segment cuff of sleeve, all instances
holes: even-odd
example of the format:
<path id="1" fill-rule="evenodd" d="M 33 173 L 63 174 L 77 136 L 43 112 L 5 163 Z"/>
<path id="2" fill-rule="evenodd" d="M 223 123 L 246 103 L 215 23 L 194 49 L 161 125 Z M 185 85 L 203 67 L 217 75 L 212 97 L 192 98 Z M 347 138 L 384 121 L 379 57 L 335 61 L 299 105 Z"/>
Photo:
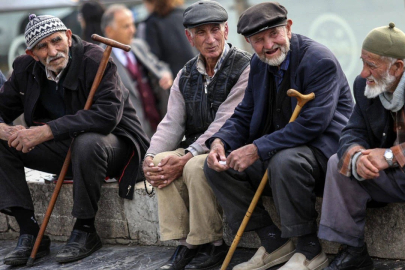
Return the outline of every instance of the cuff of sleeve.
<path id="1" fill-rule="evenodd" d="M 151 153 L 146 153 L 144 157 L 144 159 L 149 156 L 151 156 L 153 159 L 155 156 L 155 154 Z"/>
<path id="2" fill-rule="evenodd" d="M 185 153 L 187 154 L 189 151 L 193 156 L 197 156 L 198 154 L 198 153 L 194 148 L 190 146 L 191 147 L 186 148 Z"/>
<path id="3" fill-rule="evenodd" d="M 358 158 L 363 154 L 360 152 L 358 152 L 354 154 L 352 158 L 351 164 L 352 170 L 352 175 L 359 181 L 363 181 L 367 179 L 363 178 L 357 174 L 357 162 Z"/>
<path id="4" fill-rule="evenodd" d="M 396 161 L 399 165 L 401 168 L 405 166 L 405 152 L 404 154 L 405 149 L 405 145 L 402 145 L 405 143 L 400 143 L 402 144 L 396 145 L 390 148 L 392 151 L 395 157 Z"/>

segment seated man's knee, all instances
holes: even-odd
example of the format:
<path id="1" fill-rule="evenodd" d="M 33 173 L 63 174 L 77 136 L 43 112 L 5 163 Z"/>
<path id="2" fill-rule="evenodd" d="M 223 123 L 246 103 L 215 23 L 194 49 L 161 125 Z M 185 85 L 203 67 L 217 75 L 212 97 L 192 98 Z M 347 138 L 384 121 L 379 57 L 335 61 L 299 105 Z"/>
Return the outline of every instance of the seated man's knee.
<path id="1" fill-rule="evenodd" d="M 163 159 L 166 157 L 171 156 L 169 155 L 174 155 L 174 153 L 169 151 L 170 152 L 163 152 L 156 155 L 155 156 L 153 159 L 153 162 L 156 167 L 161 161 Z"/>
<path id="2" fill-rule="evenodd" d="M 206 181 L 205 178 L 203 168 L 204 170 L 204 165 L 207 155 L 199 155 L 192 158 L 188 161 L 184 167 L 183 172 L 183 178 L 185 182 L 190 181 L 197 181 L 203 179 Z"/>
<path id="3" fill-rule="evenodd" d="M 96 133 L 83 133 L 75 138 L 72 144 L 72 157 L 79 158 L 85 160 L 92 157 L 92 155 L 102 153 L 105 149 L 105 145 L 103 139 L 104 135 Z"/>
<path id="4" fill-rule="evenodd" d="M 296 162 L 296 152 L 295 148 L 292 148 L 288 149 L 284 149 L 275 154 L 271 159 L 269 165 L 268 164 L 269 171 L 274 170 L 272 169 L 279 171 L 287 171 L 287 172 L 293 168 Z"/>
<path id="5" fill-rule="evenodd" d="M 337 171 L 338 169 L 339 158 L 338 158 L 337 154 L 335 154 L 331 156 L 328 161 L 327 170 L 331 172 Z"/>

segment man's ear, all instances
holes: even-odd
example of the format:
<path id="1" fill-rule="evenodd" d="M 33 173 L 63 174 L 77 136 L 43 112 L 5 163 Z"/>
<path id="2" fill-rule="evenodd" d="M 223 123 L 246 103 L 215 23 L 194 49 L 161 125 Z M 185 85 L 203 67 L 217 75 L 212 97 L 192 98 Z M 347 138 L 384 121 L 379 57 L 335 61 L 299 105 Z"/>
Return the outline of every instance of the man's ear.
<path id="1" fill-rule="evenodd" d="M 229 29 L 228 24 L 229 23 L 225 22 L 224 37 L 226 41 L 228 39 Z"/>
<path id="2" fill-rule="evenodd" d="M 187 30 L 185 30 L 185 33 L 188 40 L 190 44 L 190 45 L 194 47 L 194 44 L 193 39 L 189 31 Z"/>
<path id="3" fill-rule="evenodd" d="M 36 56 L 35 55 L 32 50 L 30 50 L 26 49 L 26 54 L 31 56 L 32 57 L 37 61 L 39 61 L 39 58 Z"/>
<path id="4" fill-rule="evenodd" d="M 67 29 L 65 33 L 68 39 L 68 46 L 70 47 L 72 44 L 72 31 L 69 29 Z"/>
<path id="5" fill-rule="evenodd" d="M 246 43 L 247 41 L 250 45 L 250 41 L 249 38 L 245 37 Z"/>
<path id="6" fill-rule="evenodd" d="M 399 59 L 391 66 L 394 66 L 395 67 L 394 74 L 395 77 L 401 77 L 404 72 L 404 61 Z"/>
<path id="7" fill-rule="evenodd" d="M 292 36 L 291 27 L 293 23 L 291 19 L 289 19 L 288 18 L 286 27 L 287 33 L 287 35 L 290 40 Z"/>

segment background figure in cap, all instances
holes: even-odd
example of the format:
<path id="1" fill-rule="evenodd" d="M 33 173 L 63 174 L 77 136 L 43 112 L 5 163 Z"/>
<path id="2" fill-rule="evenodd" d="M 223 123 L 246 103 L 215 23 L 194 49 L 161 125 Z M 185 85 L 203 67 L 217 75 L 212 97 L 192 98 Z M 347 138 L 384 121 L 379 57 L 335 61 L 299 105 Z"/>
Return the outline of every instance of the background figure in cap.
<path id="1" fill-rule="evenodd" d="M 373 29 L 366 37 L 363 43 L 361 54 L 363 69 L 354 82 L 354 94 L 356 105 L 348 123 L 342 133 L 337 154 L 333 155 L 328 162 L 328 166 L 319 232 L 319 238 L 344 244 L 328 268 L 328 270 L 374 269 L 364 238 L 364 229 L 366 217 L 366 206 L 371 200 L 384 203 L 405 202 L 405 176 L 403 172 L 405 164 L 405 137 L 404 133 L 405 113 L 404 109 L 405 79 L 404 72 L 405 46 L 405 34 L 391 23 L 389 25 Z"/>
<path id="2" fill-rule="evenodd" d="M 318 270 L 327 266 L 328 262 L 317 237 L 317 229 L 315 203 L 316 197 L 322 194 L 327 162 L 328 158 L 336 152 L 341 131 L 346 124 L 351 113 L 353 104 L 349 86 L 342 70 L 335 56 L 324 46 L 304 36 L 291 33 L 292 22 L 287 16 L 286 8 L 275 2 L 267 2 L 253 6 L 242 13 L 238 23 L 238 33 L 243 34 L 256 53 L 252 58 L 248 84 L 243 101 L 237 106 L 233 115 L 207 142 L 211 149 L 204 168 L 206 177 L 225 213 L 229 226 L 236 233 L 265 171 L 268 170 L 268 184 L 263 193 L 272 196 L 282 225 L 280 229 L 275 225 L 260 201 L 256 207 L 246 228 L 247 231 L 255 231 L 258 235 L 262 245 L 252 259 L 233 268 L 239 270 L 266 269 L 278 264 L 288 261 L 280 270 Z M 291 87 L 303 94 L 315 93 L 315 99 L 307 103 L 296 120 L 288 123 L 296 104 L 296 99 L 288 97 L 286 93 Z M 296 249 L 290 238 L 298 237 Z M 225 166 L 218 161 L 227 161 Z"/>
<path id="3" fill-rule="evenodd" d="M 4 263 L 10 265 L 26 264 L 32 250 L 39 228 L 34 213 L 34 207 L 25 176 L 24 167 L 57 174 L 61 169 L 70 145 L 71 145 L 71 164 L 67 174 L 74 179 L 73 188 L 73 205 L 72 214 L 76 219 L 71 235 L 66 245 L 59 250 L 55 261 L 62 263 L 78 260 L 88 256 L 102 246 L 94 224 L 101 192 L 101 185 L 106 177 L 121 176 L 119 187 L 120 196 L 131 200 L 139 166 L 149 142 L 141 127 L 134 108 L 128 98 L 128 90 L 123 86 L 117 73 L 117 68 L 111 60 L 107 63 L 106 70 L 93 99 L 93 104 L 90 110 L 83 110 L 94 79 L 103 55 L 103 50 L 98 46 L 84 41 L 67 29 L 60 19 L 49 15 L 37 16 L 31 14 L 25 33 L 27 46 L 26 54 L 15 59 L 13 73 L 0 90 L 0 187 L 0 211 L 15 217 L 20 229 L 20 234 L 17 247 L 5 257 Z M 36 257 L 41 258 L 50 252 L 50 238 L 44 235 Z M 23 113 L 28 128 L 21 126 L 13 126 L 12 122 Z"/>
<path id="4" fill-rule="evenodd" d="M 131 52 L 126 52 L 118 48 L 113 48 L 111 56 L 117 66 L 117 70 L 125 86 L 129 91 L 130 95 L 130 99 L 136 110 L 140 121 L 145 132 L 149 138 L 155 133 L 157 126 L 166 113 L 169 94 L 169 90 L 173 82 L 172 74 L 167 64 L 158 60 L 156 56 L 151 52 L 148 46 L 142 39 L 134 38 L 136 30 L 132 12 L 125 5 L 115 4 L 108 7 L 102 18 L 101 25 L 103 31 L 106 37 L 131 46 Z"/>
<path id="5" fill-rule="evenodd" d="M 208 150 L 204 142 L 215 133 L 231 115 L 237 105 L 242 99 L 246 88 L 249 71 L 250 54 L 234 47 L 226 42 L 228 33 L 227 12 L 217 1 L 200 1 L 186 8 L 183 17 L 183 23 L 186 29 L 185 33 L 191 45 L 201 53 L 192 59 L 179 71 L 171 89 L 168 111 L 151 140 L 151 144 L 144 159 L 143 168 L 146 179 L 155 187 L 158 201 L 160 236 L 161 241 L 179 240 L 179 244 L 175 252 L 166 264 L 159 268 L 176 270 L 189 269 L 209 269 L 223 262 L 229 247 L 223 242 L 223 224 L 217 201 L 204 175 L 203 168 Z"/>

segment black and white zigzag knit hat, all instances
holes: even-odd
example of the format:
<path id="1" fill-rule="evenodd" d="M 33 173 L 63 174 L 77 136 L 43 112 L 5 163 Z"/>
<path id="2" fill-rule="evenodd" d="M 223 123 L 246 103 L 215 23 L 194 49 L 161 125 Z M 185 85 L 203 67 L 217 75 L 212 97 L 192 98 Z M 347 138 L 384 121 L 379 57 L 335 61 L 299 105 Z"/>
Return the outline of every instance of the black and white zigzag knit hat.
<path id="1" fill-rule="evenodd" d="M 25 29 L 25 37 L 27 49 L 30 50 L 41 40 L 46 37 L 51 35 L 56 32 L 61 31 L 66 31 L 67 29 L 63 22 L 58 18 L 50 15 L 46 15 L 36 16 L 34 13 L 29 16 L 29 21 Z"/>

